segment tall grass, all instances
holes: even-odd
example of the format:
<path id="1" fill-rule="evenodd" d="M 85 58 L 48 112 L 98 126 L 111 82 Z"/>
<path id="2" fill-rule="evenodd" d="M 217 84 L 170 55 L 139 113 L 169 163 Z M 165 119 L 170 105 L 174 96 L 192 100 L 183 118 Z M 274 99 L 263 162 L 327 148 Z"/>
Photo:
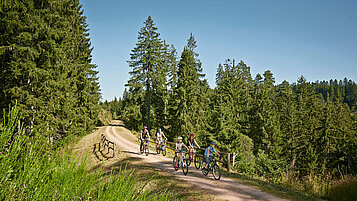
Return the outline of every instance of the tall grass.
<path id="1" fill-rule="evenodd" d="M 336 181 L 333 183 L 331 188 L 328 193 L 327 198 L 329 198 L 329 200 L 338 201 L 344 201 L 357 200 L 357 177 L 344 177 L 337 181 Z"/>
<path id="2" fill-rule="evenodd" d="M 124 170 L 117 175 L 113 175 L 107 176 L 100 170 L 94 173 L 88 173 L 85 160 L 79 161 L 71 156 L 75 154 L 64 153 L 60 154 L 51 150 L 46 148 L 47 142 L 40 134 L 33 134 L 30 137 L 15 129 L 18 118 L 18 109 L 12 108 L 4 117 L 4 121 L 0 127 L 0 200 L 168 200 L 165 194 L 160 196 L 148 195 L 143 185 L 138 182 L 136 177 L 132 176 L 129 171 Z"/>

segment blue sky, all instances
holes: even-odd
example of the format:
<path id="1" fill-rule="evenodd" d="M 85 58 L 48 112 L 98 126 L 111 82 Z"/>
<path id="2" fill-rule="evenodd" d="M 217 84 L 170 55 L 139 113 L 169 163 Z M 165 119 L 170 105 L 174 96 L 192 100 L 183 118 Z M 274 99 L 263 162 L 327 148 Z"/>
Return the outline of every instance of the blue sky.
<path id="1" fill-rule="evenodd" d="M 300 75 L 304 75 L 309 81 L 350 78 L 357 82 L 357 1 L 351 0 L 294 0 L 190 0 L 81 0 L 90 30 L 91 41 L 94 48 L 93 53 L 93 61 L 98 67 L 103 100 L 111 100 L 114 96 L 121 97 L 124 90 L 124 85 L 128 79 L 129 68 L 127 62 L 130 52 L 134 48 L 139 30 L 148 16 L 152 17 L 161 34 L 161 38 L 174 45 L 180 54 L 191 32 L 195 35 L 198 42 L 197 51 L 202 62 L 204 71 L 211 87 L 215 87 L 215 77 L 217 66 L 228 58 L 242 60 L 250 66 L 253 78 L 257 74 L 269 69 L 273 72 L 276 82 L 280 83 L 284 80 L 295 82 Z"/>

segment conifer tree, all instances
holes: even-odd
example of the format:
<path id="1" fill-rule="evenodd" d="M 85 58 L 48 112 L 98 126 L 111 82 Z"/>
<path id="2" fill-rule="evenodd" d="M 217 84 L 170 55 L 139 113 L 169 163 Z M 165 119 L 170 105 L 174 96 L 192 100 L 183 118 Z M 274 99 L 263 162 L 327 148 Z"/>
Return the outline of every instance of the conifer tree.
<path id="1" fill-rule="evenodd" d="M 280 130 L 280 126 L 279 117 L 277 111 L 276 99 L 273 74 L 268 70 L 264 72 L 264 78 L 257 74 L 256 80 L 254 96 L 254 101 L 253 106 L 251 112 L 251 128 L 249 136 L 252 138 L 255 146 L 255 150 L 257 153 L 259 149 L 266 151 L 271 158 L 275 159 L 279 158 L 282 153 L 282 135 Z"/>
<path id="2" fill-rule="evenodd" d="M 247 134 L 248 122 L 248 113 L 251 100 L 250 95 L 252 80 L 250 73 L 250 68 L 242 61 L 237 65 L 234 60 L 228 59 L 224 65 L 219 65 L 216 77 L 215 104 L 214 116 L 217 118 L 214 122 L 215 132 L 218 140 L 221 144 L 221 146 L 225 151 L 232 152 L 241 152 L 246 150 L 237 150 L 242 146 L 237 146 L 242 143 L 241 140 L 246 138 L 241 135 Z"/>
<path id="3" fill-rule="evenodd" d="M 153 121 L 153 126 L 158 126 L 163 123 L 163 118 L 160 119 L 165 112 L 167 100 L 167 79 L 169 70 L 168 57 L 168 46 L 160 39 L 160 35 L 157 31 L 157 29 L 150 15 L 144 23 L 145 26 L 140 29 L 138 37 L 138 41 L 130 56 L 130 60 L 128 62 L 132 70 L 129 72 L 130 76 L 127 86 L 129 86 L 129 93 L 132 93 L 133 104 L 128 107 L 135 107 L 140 106 L 141 117 L 147 117 L 149 104 L 150 104 L 149 99 L 153 100 L 150 109 L 152 112 L 150 116 Z M 146 118 L 139 121 L 142 124 L 147 124 Z M 140 125 L 133 125 L 136 129 Z"/>
<path id="4" fill-rule="evenodd" d="M 186 134 L 190 132 L 196 132 L 204 129 L 205 123 L 207 121 L 200 116 L 204 111 L 204 107 L 206 107 L 208 103 L 206 101 L 205 94 L 202 94 L 204 85 L 208 86 L 206 82 L 201 79 L 205 76 L 202 73 L 202 69 L 201 62 L 197 59 L 198 55 L 194 50 L 197 46 L 196 41 L 191 33 L 190 37 L 186 46 L 185 46 L 178 64 L 177 77 L 177 83 L 170 101 L 172 103 L 171 107 L 171 118 L 170 125 L 172 126 L 171 131 L 171 135 L 177 135 Z"/>

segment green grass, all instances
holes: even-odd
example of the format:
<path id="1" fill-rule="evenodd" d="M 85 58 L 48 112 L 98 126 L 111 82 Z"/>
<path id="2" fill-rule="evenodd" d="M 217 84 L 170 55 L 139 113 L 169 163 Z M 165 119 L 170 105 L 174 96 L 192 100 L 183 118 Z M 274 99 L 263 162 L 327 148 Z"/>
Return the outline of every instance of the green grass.
<path id="1" fill-rule="evenodd" d="M 303 192 L 297 191 L 291 188 L 287 187 L 282 184 L 275 184 L 261 179 L 248 176 L 237 173 L 233 173 L 223 172 L 223 175 L 234 179 L 240 183 L 256 187 L 261 190 L 272 194 L 276 196 L 291 200 L 302 201 L 311 201 L 322 200 L 324 199 L 315 196 L 311 194 L 308 194 Z"/>
<path id="2" fill-rule="evenodd" d="M 337 201 L 345 201 L 356 200 L 357 198 L 357 177 L 348 177 L 340 180 L 333 184 L 327 196 L 330 200 Z"/>
<path id="3" fill-rule="evenodd" d="M 166 191 L 159 194 L 149 194 L 151 188 L 147 184 L 147 182 L 143 183 L 129 170 L 122 168 L 117 172 L 105 172 L 100 166 L 94 171 L 88 171 L 86 156 L 79 160 L 74 153 L 64 151 L 60 153 L 53 151 L 42 136 L 33 132 L 31 137 L 27 136 L 21 131 L 17 132 L 15 129 L 18 119 L 18 112 L 15 107 L 4 117 L 4 121 L 0 128 L 0 200 L 168 200 L 169 195 Z"/>

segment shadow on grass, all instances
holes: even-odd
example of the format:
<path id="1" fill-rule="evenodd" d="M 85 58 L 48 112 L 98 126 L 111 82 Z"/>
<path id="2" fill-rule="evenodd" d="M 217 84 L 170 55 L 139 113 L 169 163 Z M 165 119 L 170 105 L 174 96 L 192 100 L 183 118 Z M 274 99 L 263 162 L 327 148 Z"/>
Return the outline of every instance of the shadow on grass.
<path id="1" fill-rule="evenodd" d="M 101 143 L 95 143 L 93 146 L 93 150 L 92 152 L 99 161 L 103 161 L 104 159 L 108 160 L 112 158 L 114 158 L 115 154 L 113 151 L 111 155 L 109 151 L 109 150 L 105 152 L 104 154 L 105 150 L 101 145 Z M 100 155 L 98 154 L 99 152 L 100 154 Z"/>

